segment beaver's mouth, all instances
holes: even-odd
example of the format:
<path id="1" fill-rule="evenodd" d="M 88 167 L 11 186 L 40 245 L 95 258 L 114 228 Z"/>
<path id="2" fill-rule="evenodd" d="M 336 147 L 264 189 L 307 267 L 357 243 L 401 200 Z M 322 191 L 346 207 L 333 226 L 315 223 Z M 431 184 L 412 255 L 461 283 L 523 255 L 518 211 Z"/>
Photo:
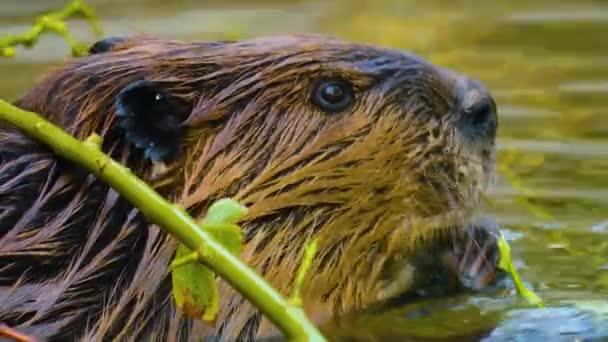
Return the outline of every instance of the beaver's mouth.
<path id="1" fill-rule="evenodd" d="M 442 296 L 469 291 L 480 291 L 492 287 L 505 275 L 498 269 L 499 255 L 497 244 L 500 234 L 497 224 L 491 219 L 484 217 L 462 226 L 444 226 L 443 234 L 416 252 L 405 266 L 409 268 L 413 287 L 380 301 L 377 305 L 384 308 L 388 306 L 400 306 L 406 303 L 426 298 Z"/>
<path id="2" fill-rule="evenodd" d="M 495 221 L 487 217 L 483 217 L 464 227 L 452 230 L 450 238 L 448 242 L 448 249 L 441 255 L 442 263 L 446 270 L 454 276 L 464 288 L 475 290 L 480 290 L 493 283 L 497 275 L 499 256 L 498 245 L 497 245 L 500 235 L 499 228 Z"/>

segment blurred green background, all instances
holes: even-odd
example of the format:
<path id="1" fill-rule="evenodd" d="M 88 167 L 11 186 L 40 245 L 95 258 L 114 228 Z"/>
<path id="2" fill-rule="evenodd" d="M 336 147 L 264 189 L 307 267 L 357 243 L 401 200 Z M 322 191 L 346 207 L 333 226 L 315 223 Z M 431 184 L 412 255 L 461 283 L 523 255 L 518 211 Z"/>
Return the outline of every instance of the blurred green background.
<path id="1" fill-rule="evenodd" d="M 522 275 L 544 299 L 555 302 L 606 297 L 608 293 L 608 2 L 583 0 L 549 1 L 428 0 L 424 1 L 400 0 L 255 1 L 247 0 L 199 1 L 129 0 L 89 0 L 89 4 L 96 8 L 106 35 L 145 33 L 169 38 L 188 39 L 219 39 L 306 32 L 323 33 L 347 39 L 411 50 L 438 64 L 455 69 L 480 79 L 491 89 L 499 105 L 499 173 L 497 183 L 490 194 L 494 204 L 488 211 L 494 214 L 505 228 Z M 14 59 L 0 59 L 0 94 L 2 98 L 13 99 L 33 84 L 52 66 L 64 61 L 69 50 L 61 39 L 47 35 L 31 50 L 18 50 Z M 62 7 L 66 2 L 57 0 L 0 0 L 0 35 L 25 31 L 40 12 Z M 95 40 L 85 22 L 70 21 L 72 32 L 89 41 Z"/>

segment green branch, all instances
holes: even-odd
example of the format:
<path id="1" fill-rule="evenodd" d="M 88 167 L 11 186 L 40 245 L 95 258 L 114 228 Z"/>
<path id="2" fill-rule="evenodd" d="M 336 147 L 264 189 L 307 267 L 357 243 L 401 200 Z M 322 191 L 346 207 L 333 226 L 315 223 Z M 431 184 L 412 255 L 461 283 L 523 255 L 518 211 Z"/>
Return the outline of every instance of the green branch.
<path id="1" fill-rule="evenodd" d="M 101 138 L 95 135 L 82 142 L 68 134 L 60 128 L 42 118 L 38 114 L 22 110 L 0 99 L 0 121 L 6 121 L 50 147 L 57 155 L 76 163 L 108 184 L 142 212 L 149 221 L 159 226 L 193 251 L 197 251 L 199 260 L 216 272 L 252 303 L 278 327 L 290 340 L 305 341 L 326 341 L 314 325 L 308 320 L 302 309 L 291 304 L 276 291 L 257 273 L 246 265 L 235 255 L 229 252 L 181 208 L 167 201 L 122 165 L 106 155 L 99 149 Z"/>
<path id="2" fill-rule="evenodd" d="M 88 51 L 88 44 L 78 41 L 68 30 L 66 20 L 71 17 L 80 15 L 86 19 L 96 34 L 101 34 L 102 30 L 97 20 L 94 9 L 86 4 L 83 0 L 72 0 L 68 5 L 61 9 L 38 17 L 30 30 L 19 34 L 5 36 L 0 38 L 0 57 L 12 57 L 15 52 L 14 48 L 17 46 L 31 47 L 36 43 L 41 35 L 46 32 L 54 33 L 62 37 L 69 45 L 73 56 L 79 56 L 86 55 Z"/>

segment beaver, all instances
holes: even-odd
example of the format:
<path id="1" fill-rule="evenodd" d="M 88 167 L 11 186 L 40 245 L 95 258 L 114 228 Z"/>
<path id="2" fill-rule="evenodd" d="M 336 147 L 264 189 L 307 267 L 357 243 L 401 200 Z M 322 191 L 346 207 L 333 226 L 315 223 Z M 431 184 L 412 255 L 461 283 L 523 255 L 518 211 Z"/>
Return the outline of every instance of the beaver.
<path id="1" fill-rule="evenodd" d="M 162 195 L 186 209 L 194 217 L 202 217 L 213 201 L 230 196 L 250 208 L 242 222 L 245 243 L 240 257 L 283 294 L 289 295 L 306 240 L 316 238 L 319 248 L 302 287 L 303 308 L 314 321 L 358 310 L 415 289 L 418 271 L 415 257 L 451 232 L 463 230 L 474 221 L 494 172 L 497 122 L 496 105 L 489 91 L 477 80 L 434 65 L 413 54 L 396 49 L 363 44 L 320 35 L 290 35 L 231 41 L 178 41 L 139 36 L 106 38 L 92 46 L 90 55 L 67 62 L 14 102 L 16 106 L 39 113 L 81 140 L 94 132 L 104 137 L 103 150 L 128 167 Z M 275 332 L 273 325 L 224 281 L 219 281 L 220 311 L 213 327 L 187 318 L 172 304 L 169 267 L 177 242 L 147 220 L 108 185 L 61 158 L 20 131 L 3 123 L 0 135 L 0 320 L 29 334 L 51 339 L 192 340 L 209 334 L 224 339 L 247 340 Z"/>

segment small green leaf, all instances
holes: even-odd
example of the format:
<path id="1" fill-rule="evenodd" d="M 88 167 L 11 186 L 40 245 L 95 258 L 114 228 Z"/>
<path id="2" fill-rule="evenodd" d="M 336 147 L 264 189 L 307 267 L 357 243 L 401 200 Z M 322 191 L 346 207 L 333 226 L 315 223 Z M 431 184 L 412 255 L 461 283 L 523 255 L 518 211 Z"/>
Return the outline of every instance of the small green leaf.
<path id="1" fill-rule="evenodd" d="M 242 245 L 242 229 L 236 224 L 242 217 L 248 213 L 248 209 L 234 200 L 230 199 L 220 199 L 213 203 L 210 207 L 207 213 L 200 223 L 201 227 L 212 235 L 215 240 L 221 244 L 232 253 L 236 255 L 240 253 Z"/>
<path id="2" fill-rule="evenodd" d="M 217 315 L 218 307 L 218 299 L 219 295 L 215 278 L 215 273 L 202 264 L 196 263 L 190 263 L 176 268 L 172 273 L 172 291 L 176 305 L 181 310 L 187 315 L 196 319 L 201 319 L 205 321 L 213 321 Z M 177 260 L 191 255 L 193 252 L 181 243 L 177 248 L 175 258 Z"/>
<path id="3" fill-rule="evenodd" d="M 236 224 L 243 216 L 247 214 L 248 209 L 237 202 L 231 199 L 220 199 L 213 203 L 210 207 L 206 215 L 201 222 L 202 225 L 211 224 L 222 224 L 227 223 Z"/>
<path id="4" fill-rule="evenodd" d="M 543 303 L 542 299 L 529 289 L 525 285 L 521 279 L 514 266 L 512 262 L 509 245 L 501 234 L 498 244 L 500 256 L 498 268 L 502 269 L 510 274 L 515 284 L 517 290 L 520 295 L 529 303 L 536 306 L 543 307 Z"/>
<path id="5" fill-rule="evenodd" d="M 202 225 L 203 229 L 211 234 L 215 240 L 221 244 L 225 248 L 233 254 L 237 255 L 241 252 L 242 242 L 242 230 L 238 225 L 234 224 L 229 224 L 226 223 L 222 224 L 212 224 Z"/>
<path id="6" fill-rule="evenodd" d="M 14 57 L 15 53 L 15 49 L 12 47 L 0 47 L 0 57 Z"/>
<path id="7" fill-rule="evenodd" d="M 95 133 L 93 133 L 87 137 L 84 141 L 84 145 L 85 144 L 99 150 L 101 149 L 102 141 L 103 143 L 102 137 Z"/>
<path id="8" fill-rule="evenodd" d="M 201 319 L 205 321 L 214 321 L 218 311 L 219 303 L 219 296 L 214 272 L 201 263 L 197 263 L 199 252 L 194 252 L 181 243 L 177 249 L 175 256 L 171 265 L 172 271 L 173 294 L 177 307 L 186 314 L 196 319 Z M 213 203 L 208 211 L 207 215 L 201 220 L 199 227 L 207 232 L 228 251 L 236 255 L 240 253 L 242 245 L 242 231 L 236 223 L 241 217 L 247 213 L 247 209 L 234 200 L 222 199 Z"/>

